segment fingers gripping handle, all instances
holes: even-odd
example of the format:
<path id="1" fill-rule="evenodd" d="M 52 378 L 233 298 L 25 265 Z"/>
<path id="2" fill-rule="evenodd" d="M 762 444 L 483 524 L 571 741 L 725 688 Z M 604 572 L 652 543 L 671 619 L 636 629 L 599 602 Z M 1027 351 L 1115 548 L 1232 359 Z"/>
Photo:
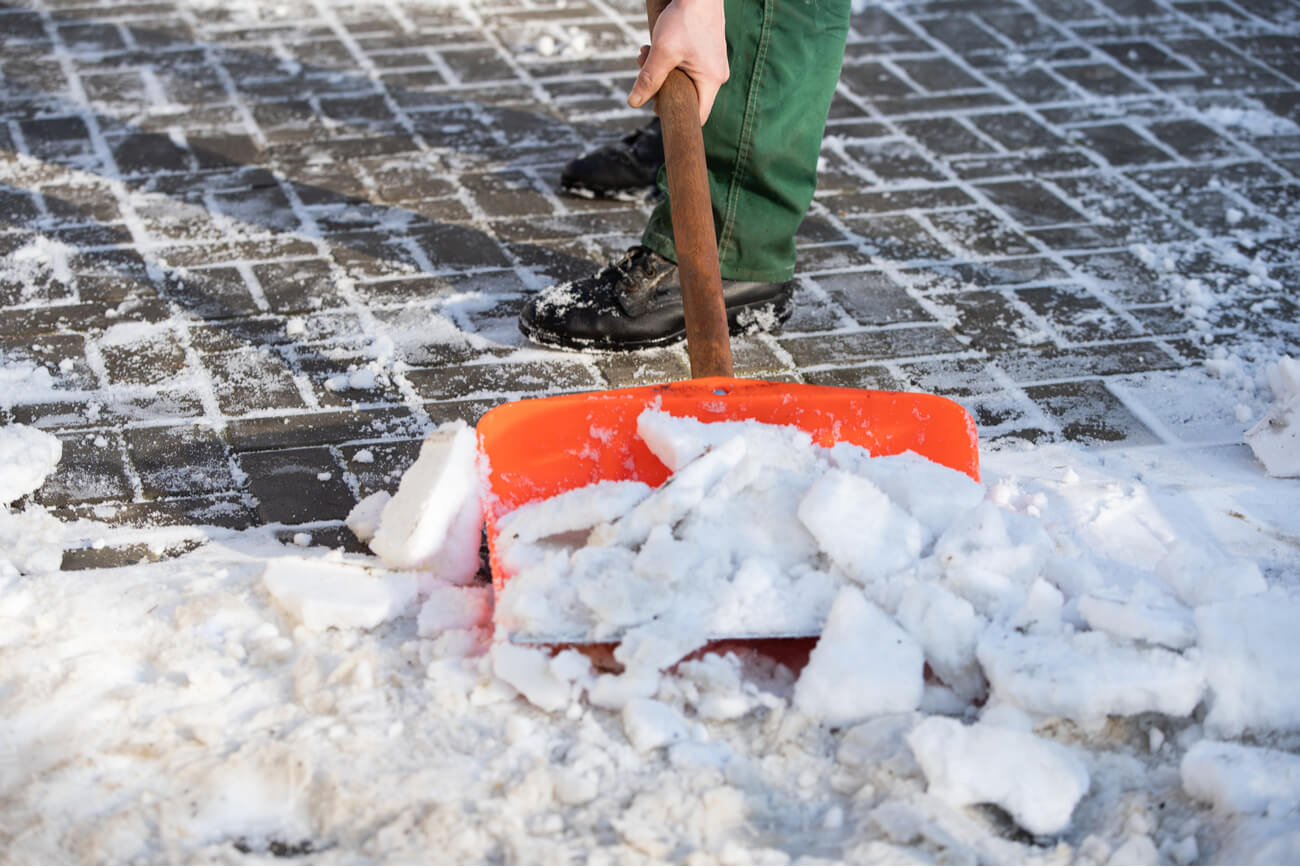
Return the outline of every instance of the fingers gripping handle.
<path id="1" fill-rule="evenodd" d="M 655 97 L 663 135 L 670 207 L 682 293 L 687 341 L 692 377 L 732 376 L 733 372 L 728 325 L 722 290 L 718 253 L 699 116 L 698 95 L 693 81 L 679 69 L 673 69 Z M 652 34 L 659 15 L 667 5 L 666 0 L 647 0 L 647 14 Z"/>

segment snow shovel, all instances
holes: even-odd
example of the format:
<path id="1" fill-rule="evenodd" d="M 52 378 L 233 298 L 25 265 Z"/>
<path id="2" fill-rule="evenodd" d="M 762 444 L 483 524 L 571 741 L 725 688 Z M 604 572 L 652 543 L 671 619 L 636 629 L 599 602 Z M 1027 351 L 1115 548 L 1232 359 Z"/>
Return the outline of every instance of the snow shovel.
<path id="1" fill-rule="evenodd" d="M 512 576 L 498 554 L 497 520 L 519 506 L 601 481 L 638 480 L 657 487 L 671 474 L 636 434 L 638 415 L 649 407 L 707 422 L 746 420 L 797 427 L 810 433 L 817 444 L 828 447 L 842 441 L 862 446 L 875 456 L 913 452 L 978 479 L 978 443 L 974 421 L 960 405 L 939 395 L 880 391 L 741 379 L 734 377 L 695 85 L 685 73 L 674 69 L 655 98 L 663 132 L 672 221 L 676 241 L 691 378 L 681 382 L 516 401 L 487 411 L 476 426 L 480 449 L 488 464 L 484 509 L 495 594 L 499 595 Z M 530 644 L 555 645 L 544 636 L 511 636 L 512 640 Z M 651 31 L 664 2 L 648 0 Z"/>

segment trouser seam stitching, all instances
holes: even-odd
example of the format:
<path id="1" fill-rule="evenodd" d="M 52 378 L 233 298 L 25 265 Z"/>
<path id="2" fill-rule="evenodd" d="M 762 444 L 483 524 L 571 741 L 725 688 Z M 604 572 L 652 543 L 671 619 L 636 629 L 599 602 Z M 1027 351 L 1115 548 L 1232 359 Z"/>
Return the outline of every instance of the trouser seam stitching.
<path id="1" fill-rule="evenodd" d="M 729 188 L 718 245 L 720 260 L 733 242 L 737 206 L 744 176 L 747 172 L 753 146 L 752 131 L 758 111 L 758 94 L 762 81 L 766 54 L 769 46 L 773 2 L 762 3 L 762 18 L 758 43 L 749 90 L 746 96 L 746 109 L 740 137 L 740 145 Z"/>

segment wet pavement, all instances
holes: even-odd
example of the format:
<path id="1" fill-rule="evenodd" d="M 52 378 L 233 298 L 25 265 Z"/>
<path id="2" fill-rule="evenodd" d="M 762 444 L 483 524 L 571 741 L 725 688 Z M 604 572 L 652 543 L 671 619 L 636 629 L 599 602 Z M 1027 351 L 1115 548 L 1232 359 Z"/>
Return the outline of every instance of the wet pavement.
<path id="1" fill-rule="evenodd" d="M 645 18 L 638 2 L 86 2 L 0 3 L 0 368 L 0 422 L 37 425 L 64 440 L 63 464 L 32 499 L 64 518 L 89 517 L 115 528 L 178 527 L 177 543 L 71 545 L 65 567 L 105 566 L 156 558 L 195 543 L 181 528 L 273 526 L 323 544 L 356 545 L 341 521 L 361 496 L 394 486 L 430 427 L 521 397 L 685 378 L 684 349 L 612 355 L 555 352 L 527 345 L 514 320 L 528 292 L 587 272 L 636 241 L 651 203 L 567 198 L 555 189 L 561 165 L 574 154 L 627 132 L 649 117 L 624 105 Z M 1165 408 L 1160 392 L 1216 358 L 1260 341 L 1300 343 L 1300 4 L 1275 0 L 936 0 L 864 6 L 856 15 L 825 142 L 817 200 L 799 235 L 797 312 L 781 333 L 736 340 L 737 375 L 843 386 L 932 391 L 952 397 L 973 412 L 986 445 L 1073 440 L 1095 447 L 1238 443 L 1240 432 Z"/>

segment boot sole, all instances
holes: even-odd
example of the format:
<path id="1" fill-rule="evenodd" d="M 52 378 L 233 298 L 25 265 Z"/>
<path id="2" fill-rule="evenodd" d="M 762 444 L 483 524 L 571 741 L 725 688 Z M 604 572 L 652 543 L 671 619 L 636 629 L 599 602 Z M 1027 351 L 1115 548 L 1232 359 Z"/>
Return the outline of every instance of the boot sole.
<path id="1" fill-rule="evenodd" d="M 685 329 L 668 334 L 649 338 L 633 338 L 623 341 L 614 341 L 578 338 L 533 327 L 520 319 L 519 327 L 524 336 L 540 345 L 587 351 L 627 352 L 673 345 L 686 339 Z M 729 332 L 732 336 L 774 331 L 791 317 L 793 310 L 793 293 L 781 298 L 759 301 L 727 308 Z"/>

